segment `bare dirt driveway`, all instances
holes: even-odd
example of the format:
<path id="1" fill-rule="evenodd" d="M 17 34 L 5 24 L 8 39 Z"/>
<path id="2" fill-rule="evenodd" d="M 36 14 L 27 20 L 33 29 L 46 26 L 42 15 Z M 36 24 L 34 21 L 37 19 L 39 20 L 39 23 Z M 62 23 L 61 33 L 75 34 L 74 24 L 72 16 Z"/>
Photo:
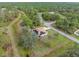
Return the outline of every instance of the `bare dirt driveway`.
<path id="1" fill-rule="evenodd" d="M 13 50 L 14 54 L 14 56 L 18 57 L 19 56 L 18 49 L 17 50 L 15 39 L 12 26 L 17 23 L 20 19 L 21 15 L 21 13 L 19 13 L 18 17 L 12 22 L 7 26 L 7 30 L 9 30 L 7 32 L 11 40 Z"/>

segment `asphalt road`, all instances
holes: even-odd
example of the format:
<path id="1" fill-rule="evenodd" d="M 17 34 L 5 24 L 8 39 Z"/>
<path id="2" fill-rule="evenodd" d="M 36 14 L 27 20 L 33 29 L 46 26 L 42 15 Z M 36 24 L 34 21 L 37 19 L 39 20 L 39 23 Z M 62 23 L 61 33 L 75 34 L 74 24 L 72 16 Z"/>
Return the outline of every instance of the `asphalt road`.
<path id="1" fill-rule="evenodd" d="M 40 22 L 44 24 L 44 25 L 57 32 L 70 40 L 71 40 L 77 43 L 78 44 L 79 44 L 79 40 L 74 37 L 67 34 L 63 32 L 58 29 L 55 28 L 51 26 L 52 23 L 56 23 L 54 22 L 45 22 L 42 17 L 42 13 L 38 13 L 38 16 L 40 20 Z M 50 13 L 52 13 L 51 11 Z"/>

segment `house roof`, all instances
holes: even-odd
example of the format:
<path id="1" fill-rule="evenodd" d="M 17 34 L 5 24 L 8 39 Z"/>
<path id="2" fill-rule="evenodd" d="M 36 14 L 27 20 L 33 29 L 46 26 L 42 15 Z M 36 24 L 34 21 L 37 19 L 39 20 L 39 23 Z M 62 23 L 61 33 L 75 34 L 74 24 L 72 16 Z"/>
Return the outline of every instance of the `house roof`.
<path id="1" fill-rule="evenodd" d="M 79 29 L 73 33 L 76 35 L 79 36 Z"/>
<path id="2" fill-rule="evenodd" d="M 37 27 L 39 28 L 35 28 L 35 30 L 40 31 L 46 32 L 47 29 L 48 31 L 48 28 L 44 27 Z"/>

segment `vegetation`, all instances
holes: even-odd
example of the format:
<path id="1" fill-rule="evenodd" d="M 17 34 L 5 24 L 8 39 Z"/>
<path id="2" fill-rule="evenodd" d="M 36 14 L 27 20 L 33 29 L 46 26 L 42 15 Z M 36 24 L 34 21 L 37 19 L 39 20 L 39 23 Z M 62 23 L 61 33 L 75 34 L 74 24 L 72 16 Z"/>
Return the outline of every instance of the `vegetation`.
<path id="1" fill-rule="evenodd" d="M 64 19 L 60 19 L 56 20 L 56 26 L 61 29 L 68 33 L 73 34 L 71 33 L 75 33 L 73 32 L 76 31 L 79 27 L 79 17 L 78 19 L 79 16 L 76 16 L 79 14 L 69 12 L 68 13 L 64 13 L 65 18 Z"/>
<path id="2" fill-rule="evenodd" d="M 43 13 L 42 16 L 44 20 L 49 21 L 54 21 L 53 18 L 54 16 L 51 14 L 47 13 Z"/>
<path id="3" fill-rule="evenodd" d="M 18 16 L 18 12 L 17 9 L 14 8 L 10 9 L 5 8 L 1 8 L 0 11 L 0 27 L 8 25 L 11 21 L 12 21 Z"/>
<path id="4" fill-rule="evenodd" d="M 79 50 L 78 52 L 79 46 L 75 44 L 73 47 L 67 48 L 69 49 L 65 52 L 67 53 L 63 53 L 65 54 L 60 56 L 64 56 L 65 58 L 65 56 L 70 57 L 75 57 L 79 56 Z M 74 47 L 75 47 L 75 48 L 74 49 Z M 72 50 L 71 51 L 71 49 L 72 49 Z"/>
<path id="5" fill-rule="evenodd" d="M 27 16 L 23 15 L 22 20 L 23 18 L 23 21 L 26 26 L 31 28 L 32 26 L 32 22 Z"/>
<path id="6" fill-rule="evenodd" d="M 0 56 L 13 56 L 13 53 L 10 49 L 12 48 L 11 44 L 10 39 L 6 33 L 0 31 Z M 5 53 L 8 52 L 7 54 Z M 8 49 L 8 50 L 7 51 L 7 49 Z"/>
<path id="7" fill-rule="evenodd" d="M 42 14 L 43 19 L 46 21 L 54 21 L 60 19 L 61 19 L 60 15 L 56 13 L 52 12 L 51 14 L 47 12 L 46 12 Z"/>
<path id="8" fill-rule="evenodd" d="M 28 8 L 30 9 L 27 9 L 24 11 L 27 16 L 27 18 L 28 16 L 30 20 L 31 18 L 32 23 L 32 27 L 36 27 L 41 25 L 41 24 L 37 15 L 38 11 L 39 10 L 32 8 Z"/>
<path id="9" fill-rule="evenodd" d="M 79 45 L 74 42 L 71 41 L 67 38 L 52 30 L 50 30 L 48 31 L 48 35 L 42 38 L 37 36 L 37 34 L 31 30 L 34 28 L 43 26 L 45 26 L 41 24 L 40 19 L 39 19 L 37 14 L 39 13 L 43 13 L 42 16 L 45 21 L 56 21 L 55 25 L 54 23 L 54 27 L 55 27 L 60 30 L 67 33 L 72 35 L 73 37 L 74 35 L 74 30 L 75 32 L 78 28 L 79 30 L 79 3 L 75 2 L 77 3 L 69 3 L 71 2 L 66 3 L 62 2 L 63 3 L 55 2 L 57 3 L 49 2 L 51 3 L 47 2 L 40 3 L 36 2 L 38 3 L 35 2 L 31 3 L 32 2 L 24 3 L 12 3 L 6 2 L 8 3 L 0 3 L 0 56 L 14 56 L 13 46 L 11 41 L 12 39 L 15 43 L 13 44 L 16 44 L 16 48 L 18 49 L 18 54 L 19 52 L 20 56 L 28 56 L 26 57 L 33 56 L 67 56 L 65 57 L 72 56 L 70 57 L 75 56 L 73 57 L 78 56 L 79 56 Z M 14 32 L 12 37 L 10 39 L 10 36 L 8 35 L 13 34 L 9 32 L 8 29 L 12 31 L 10 32 Z M 22 21 L 21 23 L 25 26 L 20 26 L 19 22 L 20 22 L 21 19 Z M 9 25 L 13 24 L 12 29 L 8 27 Z M 50 12 L 55 12 L 52 14 L 48 13 Z M 18 13 L 22 15 L 19 17 Z M 79 37 L 76 38 L 79 39 Z"/>
<path id="10" fill-rule="evenodd" d="M 31 34 L 30 30 L 26 29 L 24 30 L 23 31 L 23 32 L 20 37 L 19 40 L 21 41 L 18 41 L 18 46 L 22 47 L 23 49 L 27 51 L 28 52 L 24 55 L 26 56 L 30 56 L 31 52 L 32 54 L 32 50 L 34 47 L 35 43 L 37 39 L 37 38 L 36 34 L 32 32 Z"/>

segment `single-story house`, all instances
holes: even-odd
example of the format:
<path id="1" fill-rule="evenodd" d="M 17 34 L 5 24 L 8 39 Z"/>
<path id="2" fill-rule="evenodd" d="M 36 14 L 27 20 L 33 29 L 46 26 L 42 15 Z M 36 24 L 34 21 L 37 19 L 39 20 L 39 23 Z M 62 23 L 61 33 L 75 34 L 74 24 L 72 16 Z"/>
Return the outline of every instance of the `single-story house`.
<path id="1" fill-rule="evenodd" d="M 50 28 L 44 27 L 39 27 L 32 30 L 40 37 L 46 36 L 48 34 L 47 30 Z"/>
<path id="2" fill-rule="evenodd" d="M 79 29 L 73 33 L 76 35 L 79 36 Z"/>

